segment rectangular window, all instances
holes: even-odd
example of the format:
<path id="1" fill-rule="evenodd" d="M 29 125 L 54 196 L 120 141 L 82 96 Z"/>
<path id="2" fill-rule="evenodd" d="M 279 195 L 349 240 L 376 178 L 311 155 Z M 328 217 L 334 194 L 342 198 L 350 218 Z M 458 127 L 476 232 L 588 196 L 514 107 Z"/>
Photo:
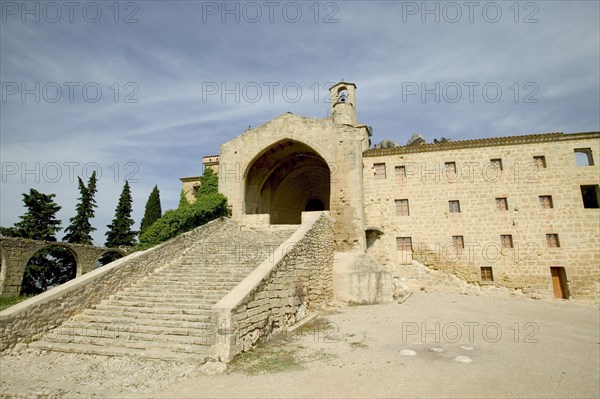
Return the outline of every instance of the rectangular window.
<path id="1" fill-rule="evenodd" d="M 496 198 L 496 207 L 498 211 L 507 211 L 508 209 L 507 198 Z"/>
<path id="2" fill-rule="evenodd" d="M 539 169 L 546 168 L 546 163 L 545 156 L 535 156 L 533 157 L 534 163 L 534 165 Z"/>
<path id="3" fill-rule="evenodd" d="M 553 208 L 553 203 L 552 196 L 548 195 L 544 195 L 546 196 L 539 196 L 540 203 L 541 207 L 545 209 L 549 209 Z"/>
<path id="4" fill-rule="evenodd" d="M 395 177 L 400 180 L 405 181 L 406 177 L 406 170 L 405 166 L 396 166 L 395 169 Z"/>
<path id="5" fill-rule="evenodd" d="M 488 282 L 493 282 L 493 272 L 492 267 L 481 267 L 481 281 Z"/>
<path id="6" fill-rule="evenodd" d="M 445 162 L 444 171 L 445 169 L 446 176 L 455 176 L 456 174 L 456 163 L 454 162 Z"/>
<path id="7" fill-rule="evenodd" d="M 385 179 L 386 177 L 386 170 L 385 163 L 379 163 L 373 165 L 374 173 L 374 178 L 377 179 Z"/>
<path id="8" fill-rule="evenodd" d="M 460 205 L 458 200 L 452 200 L 454 201 L 449 201 L 449 212 L 452 213 L 460 213 Z"/>
<path id="9" fill-rule="evenodd" d="M 412 241 L 411 237 L 398 237 L 396 238 L 397 246 L 397 250 L 406 251 L 412 251 Z"/>
<path id="10" fill-rule="evenodd" d="M 501 244 L 502 248 L 513 248 L 513 240 L 512 235 L 501 235 Z"/>
<path id="11" fill-rule="evenodd" d="M 583 203 L 585 208 L 597 209 L 600 208 L 600 192 L 599 185 L 583 185 L 580 186 Z"/>
<path id="12" fill-rule="evenodd" d="M 463 236 L 452 236 L 453 244 L 454 248 L 458 251 L 462 251 L 462 250 L 464 247 L 464 240 Z"/>
<path id="13" fill-rule="evenodd" d="M 577 167 L 578 166 L 593 166 L 594 164 L 591 148 L 582 148 L 578 149 L 574 149 L 576 160 Z"/>
<path id="14" fill-rule="evenodd" d="M 501 171 L 503 170 L 502 161 L 501 159 L 491 159 L 490 162 L 494 168 Z"/>
<path id="15" fill-rule="evenodd" d="M 560 247 L 560 244 L 558 234 L 546 234 L 547 246 L 550 248 L 556 248 Z"/>
<path id="16" fill-rule="evenodd" d="M 399 200 L 395 200 L 396 206 L 396 215 L 399 216 L 409 216 L 409 203 L 408 199 L 403 199 Z"/>

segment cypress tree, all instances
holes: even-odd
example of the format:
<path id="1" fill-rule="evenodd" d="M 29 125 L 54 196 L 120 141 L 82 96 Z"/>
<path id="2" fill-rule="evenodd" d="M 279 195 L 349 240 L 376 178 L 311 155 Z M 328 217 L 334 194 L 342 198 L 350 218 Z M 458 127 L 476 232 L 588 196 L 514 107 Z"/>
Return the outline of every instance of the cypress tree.
<path id="1" fill-rule="evenodd" d="M 141 222 L 140 227 L 140 235 L 157 220 L 162 216 L 162 213 L 160 201 L 160 194 L 158 189 L 156 185 L 155 185 L 147 201 L 145 208 L 144 216 Z"/>
<path id="2" fill-rule="evenodd" d="M 106 226 L 110 229 L 106 233 L 107 241 L 106 239 L 105 247 L 114 248 L 121 246 L 133 246 L 135 243 L 135 239 L 137 232 L 132 230 L 131 228 L 135 221 L 131 218 L 132 208 L 132 198 L 130 188 L 127 180 L 121 193 L 115 212 L 115 216 L 111 224 Z"/>
<path id="3" fill-rule="evenodd" d="M 87 188 L 82 179 L 78 176 L 78 180 L 80 195 L 79 202 L 76 208 L 76 215 L 70 219 L 70 224 L 65 230 L 66 234 L 63 239 L 66 242 L 93 245 L 91 233 L 97 229 L 92 227 L 90 221 L 94 216 L 94 210 L 97 206 L 94 197 L 97 190 L 96 185 L 96 172 L 94 171 L 88 182 Z"/>

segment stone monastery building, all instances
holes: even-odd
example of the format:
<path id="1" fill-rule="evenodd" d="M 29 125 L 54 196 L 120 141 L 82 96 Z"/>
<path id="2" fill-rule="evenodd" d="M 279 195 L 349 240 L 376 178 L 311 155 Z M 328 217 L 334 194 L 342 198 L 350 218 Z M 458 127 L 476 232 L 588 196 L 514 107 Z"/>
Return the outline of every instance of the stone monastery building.
<path id="1" fill-rule="evenodd" d="M 600 133 L 554 133 L 425 144 L 422 139 L 405 146 L 371 149 L 369 126 L 357 122 L 355 83 L 341 82 L 331 87 L 331 109 L 328 118 L 309 118 L 287 113 L 247 131 L 222 145 L 220 154 L 204 157 L 204 164 L 219 173 L 219 192 L 228 197 L 233 219 L 243 224 L 300 224 L 303 212 L 327 210 L 334 221 L 334 237 L 337 253 L 367 254 L 357 270 L 382 270 L 395 287 L 402 284 L 424 284 L 424 275 L 434 276 L 437 282 L 452 281 L 483 289 L 500 289 L 533 297 L 553 297 L 597 301 L 600 289 Z M 184 191 L 190 200 L 200 183 L 200 177 L 182 178 Z"/>

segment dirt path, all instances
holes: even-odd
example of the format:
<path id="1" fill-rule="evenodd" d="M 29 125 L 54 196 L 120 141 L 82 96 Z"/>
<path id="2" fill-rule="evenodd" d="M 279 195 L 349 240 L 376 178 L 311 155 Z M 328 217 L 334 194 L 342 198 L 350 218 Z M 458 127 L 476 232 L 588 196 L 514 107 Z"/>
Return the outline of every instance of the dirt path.
<path id="1" fill-rule="evenodd" d="M 405 397 L 582 397 L 596 398 L 600 396 L 600 321 L 597 309 L 566 302 L 547 302 L 501 297 L 479 297 L 437 293 L 417 293 L 402 304 L 337 308 L 298 331 L 283 336 L 234 362 L 224 375 L 204 376 L 193 366 L 156 361 L 28 352 L 3 356 L 1 366 L 1 393 L 8 397 L 153 397 L 157 398 L 240 397 Z"/>

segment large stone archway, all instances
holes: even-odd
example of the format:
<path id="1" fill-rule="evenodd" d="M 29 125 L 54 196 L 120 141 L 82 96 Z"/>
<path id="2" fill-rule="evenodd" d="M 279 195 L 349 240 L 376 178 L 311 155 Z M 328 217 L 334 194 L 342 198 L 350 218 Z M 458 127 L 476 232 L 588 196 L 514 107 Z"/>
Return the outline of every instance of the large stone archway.
<path id="1" fill-rule="evenodd" d="M 314 149 L 303 143 L 290 139 L 284 139 L 270 146 L 261 152 L 249 166 L 245 174 L 245 187 L 244 202 L 245 214 L 270 214 L 270 224 L 300 224 L 302 211 L 321 210 L 330 210 L 331 182 L 331 171 L 326 161 Z"/>

